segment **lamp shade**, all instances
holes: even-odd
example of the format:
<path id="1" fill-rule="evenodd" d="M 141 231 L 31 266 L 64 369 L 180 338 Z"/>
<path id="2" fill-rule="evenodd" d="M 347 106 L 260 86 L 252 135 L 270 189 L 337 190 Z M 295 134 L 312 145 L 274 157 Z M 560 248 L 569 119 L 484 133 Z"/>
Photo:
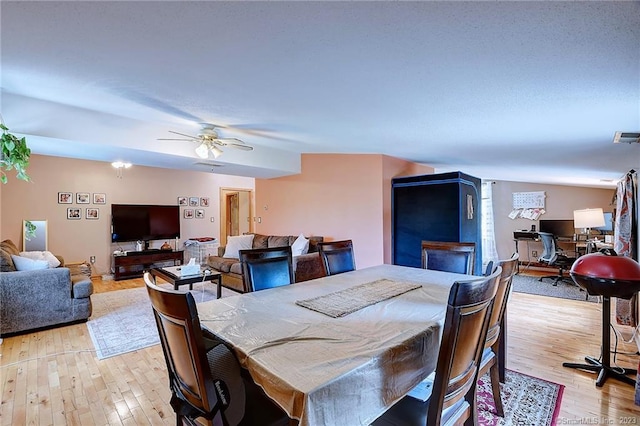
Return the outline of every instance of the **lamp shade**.
<path id="1" fill-rule="evenodd" d="M 602 208 L 595 208 L 591 209 L 574 210 L 574 228 L 587 228 L 600 227 L 605 225 L 605 221 L 604 214 Z"/>
<path id="2" fill-rule="evenodd" d="M 640 264 L 634 260 L 624 256 L 608 255 L 601 253 L 593 253 L 579 257 L 572 266 L 570 273 L 573 280 L 580 286 L 584 288 L 592 295 L 600 295 L 612 297 L 627 298 L 640 291 Z"/>

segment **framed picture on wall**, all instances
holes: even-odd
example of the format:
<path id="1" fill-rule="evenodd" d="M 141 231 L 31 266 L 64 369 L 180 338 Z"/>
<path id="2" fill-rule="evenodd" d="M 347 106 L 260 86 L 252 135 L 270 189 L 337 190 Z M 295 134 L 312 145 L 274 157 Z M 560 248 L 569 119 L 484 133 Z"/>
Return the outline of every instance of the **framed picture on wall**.
<path id="1" fill-rule="evenodd" d="M 199 219 L 203 219 L 205 217 L 205 213 L 204 209 L 196 209 L 195 212 L 195 217 Z"/>
<path id="2" fill-rule="evenodd" d="M 197 207 L 199 204 L 199 197 L 190 197 L 189 200 L 189 206 L 193 207 Z"/>
<path id="3" fill-rule="evenodd" d="M 90 202 L 90 194 L 88 193 L 82 192 L 78 192 L 80 193 L 76 193 L 76 203 L 79 204 L 89 204 Z"/>
<path id="4" fill-rule="evenodd" d="M 177 201 L 179 206 L 187 206 L 188 204 L 188 198 L 183 196 L 179 197 L 178 196 Z"/>
<path id="5" fill-rule="evenodd" d="M 99 219 L 99 209 L 97 208 L 87 208 L 85 214 L 85 218 L 94 220 L 95 219 Z"/>
<path id="6" fill-rule="evenodd" d="M 72 204 L 73 202 L 73 193 L 69 192 L 58 192 L 58 203 L 61 204 Z"/>
<path id="7" fill-rule="evenodd" d="M 203 207 L 209 207 L 210 201 L 211 200 L 207 197 L 201 197 L 200 200 L 200 206 Z"/>
<path id="8" fill-rule="evenodd" d="M 194 217 L 194 210 L 192 209 L 185 209 L 184 212 L 184 218 L 186 219 L 190 219 Z"/>
<path id="9" fill-rule="evenodd" d="M 106 195 L 103 193 L 93 193 L 93 204 L 106 204 Z"/>
<path id="10" fill-rule="evenodd" d="M 79 208 L 67 208 L 67 219 L 76 220 L 82 219 L 81 218 L 81 209 Z"/>

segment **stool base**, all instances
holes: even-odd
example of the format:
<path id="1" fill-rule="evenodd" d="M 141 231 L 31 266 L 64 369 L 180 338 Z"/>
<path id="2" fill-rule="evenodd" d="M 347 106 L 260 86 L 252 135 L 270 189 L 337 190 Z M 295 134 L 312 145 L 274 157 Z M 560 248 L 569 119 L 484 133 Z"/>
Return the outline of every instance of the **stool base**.
<path id="1" fill-rule="evenodd" d="M 607 378 L 613 378 L 628 384 L 635 386 L 636 380 L 626 376 L 632 374 L 637 374 L 637 370 L 625 368 L 613 368 L 607 365 L 603 365 L 603 363 L 592 357 L 586 356 L 585 361 L 589 364 L 570 363 L 566 362 L 562 364 L 565 367 L 584 370 L 599 373 L 596 382 L 596 387 L 602 387 Z"/>

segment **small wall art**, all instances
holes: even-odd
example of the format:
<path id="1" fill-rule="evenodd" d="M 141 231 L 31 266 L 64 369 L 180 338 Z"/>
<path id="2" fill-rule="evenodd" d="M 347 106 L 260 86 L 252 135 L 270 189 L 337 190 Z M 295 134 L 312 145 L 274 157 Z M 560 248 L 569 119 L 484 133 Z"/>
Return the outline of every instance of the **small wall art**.
<path id="1" fill-rule="evenodd" d="M 99 209 L 97 208 L 87 208 L 85 213 L 85 217 L 86 219 L 95 220 L 99 219 Z"/>
<path id="2" fill-rule="evenodd" d="M 61 204 L 72 204 L 73 202 L 73 193 L 69 192 L 58 192 L 58 203 Z"/>
<path id="3" fill-rule="evenodd" d="M 199 219 L 203 219 L 205 217 L 205 213 L 204 209 L 196 209 L 195 212 L 195 217 Z"/>
<path id="4" fill-rule="evenodd" d="M 199 197 L 190 197 L 189 200 L 189 206 L 193 207 L 197 207 L 199 204 Z"/>
<path id="5" fill-rule="evenodd" d="M 67 208 L 67 219 L 76 220 L 82 219 L 81 218 L 81 209 L 79 208 Z"/>
<path id="6" fill-rule="evenodd" d="M 78 192 L 80 193 L 76 193 L 76 203 L 79 204 L 89 204 L 90 202 L 90 194 L 88 193 L 82 192 Z"/>
<path id="7" fill-rule="evenodd" d="M 106 195 L 103 193 L 93 193 L 93 204 L 106 204 Z"/>
<path id="8" fill-rule="evenodd" d="M 184 196 L 180 196 L 182 197 L 178 197 L 177 200 L 179 206 L 187 206 L 188 204 L 188 198 Z"/>
<path id="9" fill-rule="evenodd" d="M 200 200 L 200 206 L 203 207 L 209 207 L 210 201 L 209 197 L 201 197 Z"/>
<path id="10" fill-rule="evenodd" d="M 194 210 L 192 209 L 185 209 L 184 212 L 184 218 L 186 219 L 190 219 L 194 217 Z"/>

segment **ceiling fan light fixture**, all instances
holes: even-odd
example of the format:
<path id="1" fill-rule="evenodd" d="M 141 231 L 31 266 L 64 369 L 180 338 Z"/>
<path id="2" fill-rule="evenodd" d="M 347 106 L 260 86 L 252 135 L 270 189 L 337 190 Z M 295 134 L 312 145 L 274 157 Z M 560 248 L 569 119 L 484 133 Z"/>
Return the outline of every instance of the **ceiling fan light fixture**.
<path id="1" fill-rule="evenodd" d="M 205 159 L 208 158 L 209 147 L 204 142 L 198 146 L 195 150 L 196 154 L 201 158 Z"/>
<path id="2" fill-rule="evenodd" d="M 214 158 L 218 158 L 223 152 L 222 150 L 215 146 L 211 146 L 210 149 L 213 154 Z"/>

